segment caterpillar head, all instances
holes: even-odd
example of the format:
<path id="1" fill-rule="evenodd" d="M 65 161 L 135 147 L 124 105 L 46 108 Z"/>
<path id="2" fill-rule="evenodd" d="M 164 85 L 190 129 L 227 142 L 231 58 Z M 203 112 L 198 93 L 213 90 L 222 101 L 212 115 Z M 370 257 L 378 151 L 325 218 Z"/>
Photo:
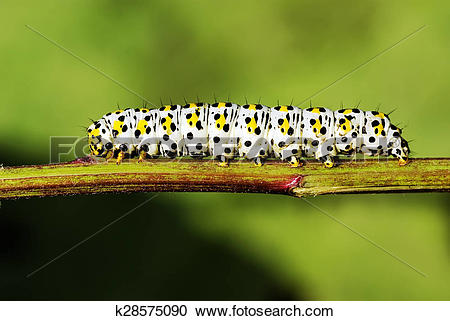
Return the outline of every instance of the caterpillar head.
<path id="1" fill-rule="evenodd" d="M 111 142 L 107 138 L 107 133 L 108 133 L 106 125 L 103 121 L 98 121 L 90 125 L 87 130 L 88 136 L 88 142 L 90 151 L 92 155 L 100 157 L 104 157 L 113 146 Z"/>

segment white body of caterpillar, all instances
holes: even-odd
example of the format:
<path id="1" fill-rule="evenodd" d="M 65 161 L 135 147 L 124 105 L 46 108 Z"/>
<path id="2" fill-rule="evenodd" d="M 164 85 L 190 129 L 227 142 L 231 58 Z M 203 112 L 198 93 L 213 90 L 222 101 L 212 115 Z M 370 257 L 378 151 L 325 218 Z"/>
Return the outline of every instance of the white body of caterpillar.
<path id="1" fill-rule="evenodd" d="M 342 109 L 335 111 L 321 107 L 313 107 L 302 109 L 292 106 L 279 106 L 271 108 L 260 104 L 249 104 L 241 106 L 231 103 L 192 103 L 184 105 L 167 105 L 157 109 L 140 108 L 119 110 L 105 115 L 87 128 L 90 150 L 93 155 L 108 158 L 116 157 L 119 164 L 125 156 L 133 157 L 138 155 L 141 162 L 144 158 L 160 156 L 171 158 L 182 156 L 200 157 L 213 156 L 220 160 L 219 166 L 227 166 L 228 160 L 238 156 L 253 160 L 257 166 L 261 166 L 265 158 L 274 157 L 289 161 L 292 167 L 301 166 L 300 157 L 313 157 L 323 162 L 326 167 L 334 167 L 334 156 L 361 153 L 371 156 L 386 156 L 391 155 L 398 158 L 400 166 L 408 162 L 409 146 L 401 136 L 401 130 L 392 124 L 386 114 L 376 111 L 364 111 L 358 108 Z"/>

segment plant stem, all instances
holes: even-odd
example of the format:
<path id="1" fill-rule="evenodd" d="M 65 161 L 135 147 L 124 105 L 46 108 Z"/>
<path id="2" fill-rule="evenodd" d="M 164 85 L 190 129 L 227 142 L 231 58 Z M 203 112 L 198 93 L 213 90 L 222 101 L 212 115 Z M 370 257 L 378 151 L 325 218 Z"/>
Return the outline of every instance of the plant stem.
<path id="1" fill-rule="evenodd" d="M 288 164 L 277 161 L 267 161 L 263 167 L 256 167 L 249 161 L 232 162 L 228 168 L 218 167 L 216 162 L 205 160 L 194 160 L 190 159 L 176 160 L 159 159 L 138 163 L 134 160 L 127 160 L 119 166 L 114 163 L 97 162 L 89 156 L 72 162 L 46 165 L 39 165 L 4 168 L 0 170 L 0 199 L 12 199 L 19 198 L 116 192 L 138 192 L 175 191 L 192 192 L 196 191 L 285 194 L 298 197 L 316 195 L 346 193 L 425 192 L 450 192 L 450 158 L 412 159 L 408 165 L 400 167 L 395 160 L 339 161 L 337 168 L 325 169 L 322 164 L 314 161 L 307 161 L 303 167 L 290 168 Z"/>

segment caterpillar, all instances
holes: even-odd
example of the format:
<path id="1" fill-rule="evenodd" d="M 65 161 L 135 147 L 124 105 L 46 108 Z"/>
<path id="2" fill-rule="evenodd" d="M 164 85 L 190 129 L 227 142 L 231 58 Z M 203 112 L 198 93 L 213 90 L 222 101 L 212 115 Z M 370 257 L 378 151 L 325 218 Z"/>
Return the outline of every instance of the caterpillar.
<path id="1" fill-rule="evenodd" d="M 88 142 L 91 155 L 108 159 L 116 158 L 117 165 L 126 157 L 139 157 L 138 162 L 144 161 L 147 157 L 152 158 L 160 156 L 171 158 L 186 156 L 197 158 L 212 156 L 218 160 L 218 166 L 228 166 L 230 160 L 237 156 L 254 161 L 255 166 L 262 166 L 265 159 L 275 157 L 287 162 L 293 167 L 302 166 L 301 157 L 313 157 L 320 161 L 328 168 L 334 167 L 336 155 L 349 155 L 360 153 L 370 156 L 392 156 L 397 158 L 400 166 L 407 165 L 409 150 L 408 142 L 401 136 L 401 129 L 392 124 L 388 115 L 377 111 L 364 111 L 358 108 L 348 108 L 335 111 L 322 107 L 312 107 L 304 109 L 289 105 L 282 105 L 271 108 L 260 104 L 247 104 L 242 106 L 228 102 L 212 103 L 189 103 L 183 106 L 174 104 L 163 106 L 159 109 L 139 108 L 120 109 L 106 114 L 87 128 Z"/>

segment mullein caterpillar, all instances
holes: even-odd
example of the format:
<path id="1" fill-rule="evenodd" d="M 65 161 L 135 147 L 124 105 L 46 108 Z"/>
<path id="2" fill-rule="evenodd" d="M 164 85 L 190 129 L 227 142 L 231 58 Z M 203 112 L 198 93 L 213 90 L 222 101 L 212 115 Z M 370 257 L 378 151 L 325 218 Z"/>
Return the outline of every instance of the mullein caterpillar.
<path id="1" fill-rule="evenodd" d="M 105 115 L 87 128 L 89 147 L 92 155 L 108 159 L 115 158 L 118 165 L 126 157 L 139 157 L 138 163 L 146 158 L 161 157 L 171 158 L 186 156 L 197 158 L 212 156 L 219 160 L 219 166 L 228 166 L 229 160 L 237 156 L 254 161 L 256 166 L 261 166 L 266 158 L 275 157 L 289 162 L 292 167 L 302 166 L 301 157 L 314 157 L 330 168 L 334 166 L 336 156 L 360 153 L 370 156 L 395 156 L 399 161 L 399 165 L 407 165 L 409 150 L 407 141 L 401 137 L 401 130 L 391 123 L 388 115 L 377 111 L 364 111 L 358 108 L 342 109 L 335 111 L 321 107 L 312 107 L 303 109 L 293 106 L 279 106 L 271 108 L 260 104 L 247 104 L 242 106 L 232 103 L 221 102 L 212 104 L 192 103 L 184 105 L 167 105 L 158 109 L 138 108 L 121 109 Z"/>

